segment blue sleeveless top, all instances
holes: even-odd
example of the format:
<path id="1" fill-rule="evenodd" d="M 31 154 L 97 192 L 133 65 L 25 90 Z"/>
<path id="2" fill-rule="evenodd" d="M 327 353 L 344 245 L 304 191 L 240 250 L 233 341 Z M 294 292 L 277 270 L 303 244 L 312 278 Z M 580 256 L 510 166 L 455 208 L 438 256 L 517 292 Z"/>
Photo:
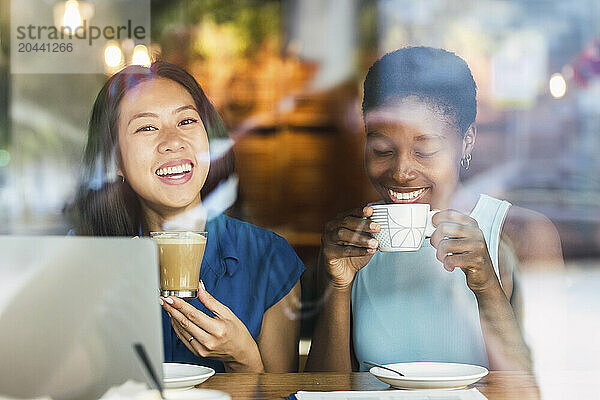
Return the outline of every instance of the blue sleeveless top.
<path id="1" fill-rule="evenodd" d="M 467 285 L 464 273 L 457 268 L 452 274 L 445 270 L 442 264 L 436 257 L 436 250 L 426 238 L 420 250 L 413 252 L 376 252 L 368 264 L 358 272 L 353 285 L 352 298 L 352 332 L 354 351 L 362 371 L 369 370 L 361 361 L 370 361 L 383 364 L 390 363 L 418 361 L 456 362 L 488 366 L 488 361 L 481 329 L 476 298 Z M 481 194 L 471 214 L 483 232 L 495 271 L 498 276 L 498 247 L 502 225 L 510 204 Z"/>
<path id="2" fill-rule="evenodd" d="M 204 283 L 208 292 L 220 302 L 229 307 L 245 325 L 252 336 L 256 341 L 261 331 L 264 312 L 287 295 L 298 281 L 304 270 L 303 264 L 289 244 L 281 237 L 269 231 L 224 215 L 220 215 L 208 222 L 205 229 L 208 233 L 208 240 L 200 272 L 200 278 Z M 218 361 L 195 356 L 179 339 L 172 328 L 168 314 L 162 309 L 163 338 L 165 362 L 173 362 L 188 363 L 208 366 L 219 372 L 224 372 L 224 364 Z M 195 298 L 186 301 L 208 315 L 213 315 Z"/>

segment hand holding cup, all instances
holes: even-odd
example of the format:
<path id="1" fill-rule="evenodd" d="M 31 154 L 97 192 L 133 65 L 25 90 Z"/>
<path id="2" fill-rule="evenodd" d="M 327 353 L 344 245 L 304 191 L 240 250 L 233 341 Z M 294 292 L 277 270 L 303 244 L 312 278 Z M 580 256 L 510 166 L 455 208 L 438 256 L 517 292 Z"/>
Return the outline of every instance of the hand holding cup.
<path id="1" fill-rule="evenodd" d="M 469 216 L 454 210 L 444 210 L 436 214 L 433 218 L 433 224 L 437 227 L 430 239 L 431 244 L 436 250 L 436 257 L 443 265 L 445 269 L 451 272 L 458 268 L 462 269 L 466 276 L 467 285 L 476 295 L 492 287 L 497 289 L 501 285 L 495 273 L 484 236 L 476 220 Z"/>
<path id="2" fill-rule="evenodd" d="M 373 215 L 373 209 L 370 205 L 341 214 L 334 220 L 326 224 L 322 239 L 322 254 L 330 282 L 338 289 L 347 289 L 351 286 L 357 272 L 367 264 L 379 246 L 378 242 L 372 235 L 380 229 L 379 225 L 369 218 Z"/>

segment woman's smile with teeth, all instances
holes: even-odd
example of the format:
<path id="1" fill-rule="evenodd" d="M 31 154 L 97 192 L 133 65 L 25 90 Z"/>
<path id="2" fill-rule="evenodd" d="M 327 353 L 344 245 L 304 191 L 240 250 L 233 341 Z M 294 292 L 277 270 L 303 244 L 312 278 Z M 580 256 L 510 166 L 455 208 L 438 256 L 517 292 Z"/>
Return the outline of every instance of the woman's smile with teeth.
<path id="1" fill-rule="evenodd" d="M 396 203 L 407 203 L 414 202 L 420 198 L 427 189 L 426 188 L 419 189 L 407 192 L 398 192 L 388 188 L 388 193 L 392 201 Z"/>
<path id="2" fill-rule="evenodd" d="M 162 176 L 185 173 L 190 172 L 192 168 L 192 164 L 186 163 L 188 164 L 181 164 L 181 165 L 164 168 L 158 169 L 156 172 L 157 175 Z"/>

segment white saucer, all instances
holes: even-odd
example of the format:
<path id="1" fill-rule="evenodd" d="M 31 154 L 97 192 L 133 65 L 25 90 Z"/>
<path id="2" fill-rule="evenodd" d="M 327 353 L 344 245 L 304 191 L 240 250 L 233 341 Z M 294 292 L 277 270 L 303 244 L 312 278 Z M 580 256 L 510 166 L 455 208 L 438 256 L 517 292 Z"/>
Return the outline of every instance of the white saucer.
<path id="1" fill-rule="evenodd" d="M 216 373 L 212 368 L 191 364 L 169 363 L 163 363 L 163 380 L 165 389 L 189 389 L 205 381 Z"/>
<path id="2" fill-rule="evenodd" d="M 453 363 L 425 362 L 411 362 L 407 363 L 385 364 L 384 366 L 398 371 L 406 376 L 402 377 L 390 371 L 377 367 L 372 367 L 369 372 L 382 381 L 389 384 L 394 387 L 404 389 L 460 389 L 476 382 L 488 374 L 488 369 L 476 365 Z"/>

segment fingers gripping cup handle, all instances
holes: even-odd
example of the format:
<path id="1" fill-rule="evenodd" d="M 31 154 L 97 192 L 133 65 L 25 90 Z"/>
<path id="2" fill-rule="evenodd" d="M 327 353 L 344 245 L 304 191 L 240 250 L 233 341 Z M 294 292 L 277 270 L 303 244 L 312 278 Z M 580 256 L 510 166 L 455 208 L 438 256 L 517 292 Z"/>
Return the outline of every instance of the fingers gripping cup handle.
<path id="1" fill-rule="evenodd" d="M 430 210 L 428 213 L 427 222 L 425 230 L 425 238 L 430 238 L 434 232 L 436 228 L 432 223 L 432 219 L 435 214 L 439 212 L 439 210 Z"/>

